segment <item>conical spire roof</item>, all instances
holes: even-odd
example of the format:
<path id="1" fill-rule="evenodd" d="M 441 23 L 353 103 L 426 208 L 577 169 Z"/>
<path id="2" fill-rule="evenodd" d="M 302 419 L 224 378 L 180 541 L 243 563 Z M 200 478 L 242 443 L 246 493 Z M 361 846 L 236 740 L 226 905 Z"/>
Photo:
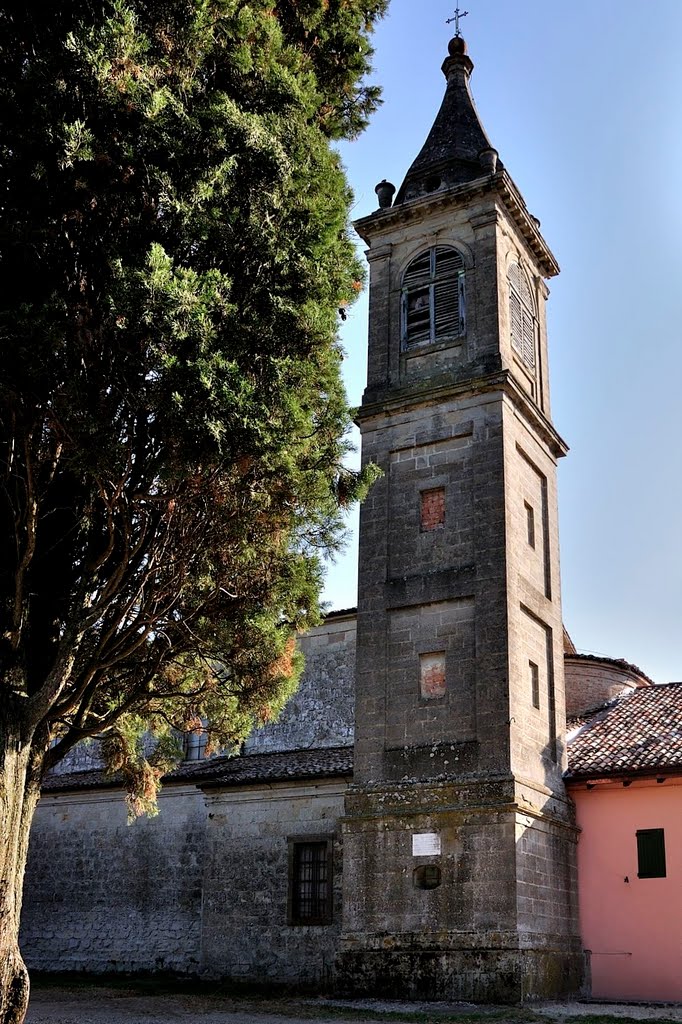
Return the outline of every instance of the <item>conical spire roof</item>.
<path id="1" fill-rule="evenodd" d="M 469 88 L 469 80 L 474 65 L 467 53 L 466 43 L 461 36 L 456 36 L 449 43 L 449 55 L 441 67 L 448 83 L 441 107 L 425 143 L 409 170 L 395 200 L 397 204 L 446 188 L 466 183 L 492 172 L 498 167 L 497 156 L 480 122 Z"/>

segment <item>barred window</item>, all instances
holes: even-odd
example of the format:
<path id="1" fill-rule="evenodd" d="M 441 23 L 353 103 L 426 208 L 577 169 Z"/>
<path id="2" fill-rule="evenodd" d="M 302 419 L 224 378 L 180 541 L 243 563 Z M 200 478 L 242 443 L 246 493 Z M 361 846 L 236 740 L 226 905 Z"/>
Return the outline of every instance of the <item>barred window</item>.
<path id="1" fill-rule="evenodd" d="M 517 263 L 513 263 L 509 268 L 508 272 L 511 334 L 511 343 L 513 348 L 527 367 L 531 369 L 535 368 L 535 351 L 536 321 L 531 291 L 526 276 Z"/>
<path id="2" fill-rule="evenodd" d="M 331 923 L 332 917 L 332 840 L 325 837 L 309 837 L 301 840 L 289 839 L 289 876 L 288 919 L 291 925 L 307 926 L 324 925 Z"/>
<path id="3" fill-rule="evenodd" d="M 448 246 L 436 246 L 412 260 L 403 276 L 402 299 L 402 339 L 405 346 L 418 346 L 465 335 L 465 287 L 464 261 L 458 250 Z"/>
<path id="4" fill-rule="evenodd" d="M 205 759 L 208 742 L 207 719 L 202 718 L 200 727 L 188 731 L 182 734 L 181 740 L 183 748 L 183 757 L 185 761 L 196 761 Z"/>

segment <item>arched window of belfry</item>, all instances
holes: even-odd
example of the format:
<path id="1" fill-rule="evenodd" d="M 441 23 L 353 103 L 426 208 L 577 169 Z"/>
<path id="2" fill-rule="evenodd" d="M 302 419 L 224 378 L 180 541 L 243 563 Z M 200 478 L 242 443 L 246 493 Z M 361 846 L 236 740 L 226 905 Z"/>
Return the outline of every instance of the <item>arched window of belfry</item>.
<path id="1" fill-rule="evenodd" d="M 465 332 L 465 319 L 464 260 L 459 251 L 451 246 L 434 246 L 411 261 L 403 276 L 402 289 L 402 339 L 405 346 L 416 346 L 463 336 Z"/>
<path id="2" fill-rule="evenodd" d="M 508 272 L 510 312 L 510 323 L 511 343 L 513 348 L 526 366 L 532 369 L 535 367 L 535 353 L 536 321 L 531 290 L 526 276 L 517 263 L 511 263 Z"/>

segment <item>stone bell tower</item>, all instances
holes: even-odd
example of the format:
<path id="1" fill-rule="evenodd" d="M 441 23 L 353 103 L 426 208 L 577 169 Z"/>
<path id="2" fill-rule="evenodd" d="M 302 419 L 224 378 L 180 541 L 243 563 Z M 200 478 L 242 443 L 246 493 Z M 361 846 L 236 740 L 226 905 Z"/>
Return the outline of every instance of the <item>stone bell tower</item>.
<path id="1" fill-rule="evenodd" d="M 344 818 L 344 917 L 338 980 L 346 991 L 418 997 L 516 1001 L 527 996 L 553 996 L 579 989 L 582 967 L 577 917 L 575 862 L 576 834 L 563 784 L 565 712 L 555 463 L 567 450 L 550 419 L 544 284 L 559 268 L 526 204 L 480 124 L 468 87 L 473 65 L 462 37 L 456 36 L 443 65 L 447 92 L 426 142 L 397 193 L 386 180 L 377 187 L 379 210 L 355 224 L 368 246 L 370 297 L 368 382 L 359 415 L 364 460 L 376 462 L 384 472 L 361 509 L 355 774 Z"/>

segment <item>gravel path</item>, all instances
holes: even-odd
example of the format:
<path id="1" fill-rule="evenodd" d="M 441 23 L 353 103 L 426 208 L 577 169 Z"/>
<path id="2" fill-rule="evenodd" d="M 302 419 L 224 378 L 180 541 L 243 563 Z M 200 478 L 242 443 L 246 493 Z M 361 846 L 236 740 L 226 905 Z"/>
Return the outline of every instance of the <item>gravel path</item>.
<path id="1" fill-rule="evenodd" d="M 509 1008 L 509 1017 L 505 1019 L 505 1008 L 476 1006 L 469 1004 L 383 1002 L 376 1000 L 353 1001 L 276 999 L 268 1000 L 237 1000 L 216 995 L 183 994 L 150 994 L 100 987 L 70 989 L 66 986 L 40 987 L 34 990 L 26 1024 L 171 1024 L 191 1021 L 200 1024 L 296 1024 L 300 1022 L 319 1024 L 341 1024 L 344 1020 L 357 1024 L 375 1024 L 385 1014 L 390 1024 L 421 1024 L 425 1021 L 443 1022 L 465 1017 L 468 1024 L 477 1019 L 483 1024 L 492 1015 L 496 1024 L 538 1024 L 538 1020 L 550 1018 L 562 1024 L 584 1016 L 621 1017 L 625 1019 L 671 1021 L 682 1022 L 682 1006 L 579 1003 L 535 1003 L 525 1009 Z"/>

